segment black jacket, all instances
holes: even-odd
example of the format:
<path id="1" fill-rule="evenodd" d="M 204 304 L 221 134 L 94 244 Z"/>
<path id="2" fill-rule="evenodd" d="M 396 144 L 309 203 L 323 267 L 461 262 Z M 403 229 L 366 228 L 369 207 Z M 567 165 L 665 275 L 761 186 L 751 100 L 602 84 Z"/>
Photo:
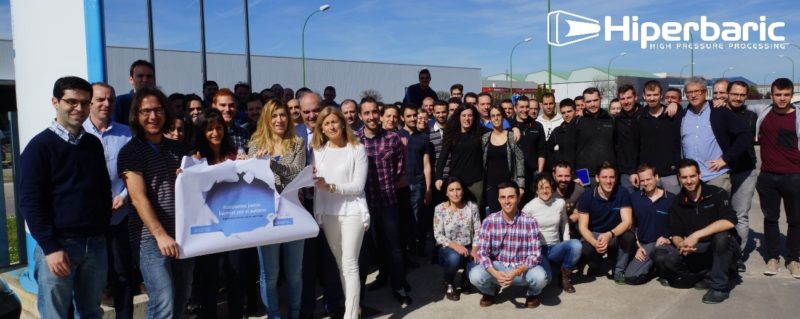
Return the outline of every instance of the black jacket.
<path id="1" fill-rule="evenodd" d="M 635 133 L 635 127 L 636 119 L 642 114 L 642 108 L 637 104 L 631 112 L 626 112 L 622 110 L 615 120 L 615 133 L 614 146 L 617 168 L 620 174 L 635 174 L 638 162 L 639 153 Z"/>
<path id="2" fill-rule="evenodd" d="M 677 174 L 676 166 L 681 157 L 681 142 L 680 131 L 681 119 L 677 116 L 671 117 L 666 114 L 666 106 L 662 105 L 664 111 L 658 117 L 654 117 L 646 108 L 642 110 L 636 122 L 635 129 L 636 138 L 638 146 L 638 165 L 646 163 L 654 167 L 659 176 L 668 176 Z"/>
<path id="3" fill-rule="evenodd" d="M 754 170 L 756 166 L 756 156 L 753 144 L 751 140 L 745 153 L 739 156 L 733 163 L 729 164 L 732 173 Z M 744 106 L 737 109 L 732 109 L 733 113 L 737 115 L 745 124 L 752 136 L 755 136 L 756 132 L 757 115 L 752 111 L 749 110 Z"/>
<path id="4" fill-rule="evenodd" d="M 740 156 L 747 152 L 748 147 L 752 145 L 753 137 L 745 123 L 735 114 L 730 109 L 723 107 L 714 108 L 709 100 L 708 105 L 711 109 L 710 120 L 713 133 L 723 153 L 722 158 L 729 166 Z M 681 121 L 684 115 L 685 117 L 686 112 L 691 112 L 691 105 L 686 108 L 679 113 Z"/>
<path id="5" fill-rule="evenodd" d="M 595 114 L 591 114 L 587 111 L 584 111 L 584 115 L 575 119 L 576 152 L 575 167 L 577 169 L 587 168 L 591 176 L 596 174 L 597 168 L 604 162 L 609 162 L 613 165 L 616 165 L 616 161 L 614 149 L 615 131 L 615 121 L 606 110 L 600 109 Z"/>
<path id="6" fill-rule="evenodd" d="M 545 133 L 542 124 L 529 118 L 523 122 L 519 122 L 514 119 L 509 120 L 512 127 L 517 127 L 520 131 L 522 135 L 518 144 L 523 152 L 525 164 L 526 179 L 532 177 L 532 173 L 538 171 L 538 157 L 546 158 L 546 154 Z"/>
<path id="7" fill-rule="evenodd" d="M 737 225 L 737 220 L 736 213 L 730 205 L 730 197 L 729 193 L 722 189 L 705 183 L 701 183 L 701 194 L 699 200 L 696 202 L 689 198 L 683 188 L 673 202 L 669 210 L 671 235 L 676 236 L 687 237 L 696 231 L 722 219 L 730 221 L 733 225 Z M 737 236 L 734 227 L 729 230 L 732 235 Z M 705 241 L 710 240 L 710 236 L 700 240 Z"/>
<path id="8" fill-rule="evenodd" d="M 567 161 L 574 169 L 575 165 L 575 154 L 576 144 L 574 124 L 565 122 L 560 125 L 551 132 L 550 137 L 546 142 L 547 154 L 546 166 L 545 170 L 548 171 L 559 161 Z"/>

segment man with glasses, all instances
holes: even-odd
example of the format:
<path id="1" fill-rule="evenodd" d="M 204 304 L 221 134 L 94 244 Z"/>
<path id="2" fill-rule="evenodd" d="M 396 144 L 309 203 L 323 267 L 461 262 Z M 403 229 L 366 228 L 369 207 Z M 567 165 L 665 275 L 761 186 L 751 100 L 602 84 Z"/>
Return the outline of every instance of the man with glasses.
<path id="1" fill-rule="evenodd" d="M 699 163 L 701 180 L 708 184 L 722 188 L 727 192 L 731 191 L 730 170 L 730 164 L 747 151 L 748 146 L 752 141 L 753 137 L 744 122 L 730 110 L 722 107 L 713 108 L 710 101 L 706 101 L 707 87 L 707 80 L 701 77 L 692 77 L 687 80 L 685 91 L 690 106 L 681 113 L 681 142 L 684 158 L 693 159 Z"/>
<path id="2" fill-rule="evenodd" d="M 99 304 L 106 281 L 107 264 L 106 235 L 112 209 L 111 187 L 102 144 L 95 136 L 86 133 L 81 124 L 88 118 L 93 89 L 88 82 L 78 77 L 62 77 L 55 82 L 51 102 L 56 112 L 56 117 L 49 127 L 32 138 L 21 155 L 20 209 L 25 219 L 26 224 L 37 244 L 35 250 L 35 267 L 38 289 L 37 308 L 42 318 L 67 318 L 73 305 L 76 317 L 99 318 L 104 314 Z"/>

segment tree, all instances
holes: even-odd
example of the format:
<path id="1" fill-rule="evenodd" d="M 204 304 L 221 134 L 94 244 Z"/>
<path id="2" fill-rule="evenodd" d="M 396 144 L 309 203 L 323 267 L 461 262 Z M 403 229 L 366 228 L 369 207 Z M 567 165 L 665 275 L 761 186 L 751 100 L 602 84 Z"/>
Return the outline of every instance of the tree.
<path id="1" fill-rule="evenodd" d="M 376 90 L 372 89 L 368 89 L 363 91 L 362 90 L 361 98 L 363 99 L 369 97 L 374 99 L 374 100 L 379 102 L 382 101 L 382 97 L 381 93 Z"/>
<path id="2" fill-rule="evenodd" d="M 436 91 L 437 97 L 439 100 L 444 101 L 448 101 L 450 97 L 450 96 L 449 92 L 440 90 L 441 91 Z"/>

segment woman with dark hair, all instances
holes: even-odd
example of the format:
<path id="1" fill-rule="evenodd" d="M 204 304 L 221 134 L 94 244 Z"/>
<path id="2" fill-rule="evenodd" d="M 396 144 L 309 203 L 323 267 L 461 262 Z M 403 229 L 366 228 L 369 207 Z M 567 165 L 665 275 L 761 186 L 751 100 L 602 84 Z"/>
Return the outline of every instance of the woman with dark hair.
<path id="1" fill-rule="evenodd" d="M 522 212 L 526 215 L 535 219 L 539 225 L 542 248 L 542 255 L 547 257 L 548 262 L 542 263 L 549 271 L 550 264 L 560 265 L 561 285 L 564 291 L 568 293 L 574 293 L 575 289 L 571 283 L 569 278 L 581 255 L 582 243 L 577 239 L 570 239 L 567 213 L 565 209 L 565 203 L 564 199 L 553 196 L 555 183 L 551 177 L 543 174 L 538 176 L 532 186 L 536 188 L 537 197 L 523 207 Z"/>
<path id="2" fill-rule="evenodd" d="M 446 201 L 436 206 L 434 210 L 433 227 L 434 237 L 437 244 L 441 246 L 439 250 L 439 262 L 444 271 L 445 293 L 447 299 L 455 301 L 460 299 L 460 292 L 454 288 L 455 275 L 459 269 L 465 268 L 467 261 L 476 254 L 477 246 L 472 245 L 477 241 L 481 223 L 477 205 L 473 202 L 464 200 L 464 191 L 461 181 L 455 177 L 449 177 L 444 183 Z M 465 292 L 469 286 L 468 269 L 464 269 L 461 281 L 461 292 Z"/>
<path id="3" fill-rule="evenodd" d="M 265 105 L 256 124 L 256 130 L 249 143 L 249 156 L 254 157 L 269 157 L 269 165 L 274 175 L 276 191 L 282 192 L 285 186 L 289 184 L 305 166 L 306 158 L 306 150 L 304 140 L 296 135 L 288 107 L 277 99 L 270 99 Z M 283 272 L 288 288 L 288 304 L 289 318 L 298 318 L 300 313 L 302 286 L 302 265 L 304 245 L 304 239 L 284 243 L 267 245 L 258 247 L 258 252 L 260 259 L 261 278 L 260 282 L 261 296 L 269 318 L 281 318 L 277 285 L 279 272 Z M 284 267 L 279 264 L 282 258 Z"/>
<path id="4" fill-rule="evenodd" d="M 208 108 L 198 118 L 196 124 L 195 150 L 200 158 L 206 158 L 208 164 L 212 165 L 220 163 L 226 160 L 235 160 L 237 151 L 230 137 L 225 134 L 226 132 L 224 121 L 221 112 L 215 109 Z"/>
<path id="5" fill-rule="evenodd" d="M 187 121 L 196 122 L 197 118 L 199 117 L 203 110 L 203 102 L 201 98 L 197 95 L 193 94 L 185 95 L 184 106 L 184 111 L 185 117 Z"/>
<path id="6" fill-rule="evenodd" d="M 479 123 L 479 113 L 471 103 L 457 108 L 454 113 L 445 124 L 442 149 L 436 162 L 436 180 L 435 185 L 438 190 L 442 190 L 444 179 L 450 176 L 458 177 L 461 181 L 463 186 L 470 192 L 471 197 L 479 206 L 483 190 L 483 163 L 481 145 L 481 136 L 485 129 Z M 444 175 L 445 167 L 449 160 L 449 175 Z"/>
<path id="7" fill-rule="evenodd" d="M 513 134 L 503 128 L 504 117 L 504 113 L 501 107 L 494 105 L 489 109 L 489 115 L 493 129 L 489 132 L 484 133 L 481 140 L 483 159 L 485 205 L 489 206 L 489 213 L 500 211 L 500 205 L 498 199 L 498 191 L 497 186 L 504 182 L 513 181 L 520 185 L 520 198 L 524 195 L 525 175 L 524 159 L 522 151 L 515 141 Z"/>

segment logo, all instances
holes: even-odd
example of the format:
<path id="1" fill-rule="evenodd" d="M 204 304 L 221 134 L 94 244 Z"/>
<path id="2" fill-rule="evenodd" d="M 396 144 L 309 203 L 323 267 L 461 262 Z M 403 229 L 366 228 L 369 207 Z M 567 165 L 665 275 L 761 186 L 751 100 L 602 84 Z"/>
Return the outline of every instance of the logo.
<path id="1" fill-rule="evenodd" d="M 736 22 L 727 21 L 719 22 L 709 21 L 708 16 L 701 16 L 698 21 L 679 22 L 669 21 L 661 23 L 646 21 L 638 16 L 627 16 L 617 17 L 605 16 L 602 24 L 597 20 L 562 10 L 557 10 L 547 14 L 547 40 L 550 45 L 561 47 L 599 37 L 602 31 L 604 41 L 610 42 L 617 37 L 625 42 L 639 42 L 641 49 L 786 49 L 785 37 L 777 32 L 786 26 L 785 22 L 777 21 L 768 21 L 766 16 L 760 16 L 758 21 Z"/>

